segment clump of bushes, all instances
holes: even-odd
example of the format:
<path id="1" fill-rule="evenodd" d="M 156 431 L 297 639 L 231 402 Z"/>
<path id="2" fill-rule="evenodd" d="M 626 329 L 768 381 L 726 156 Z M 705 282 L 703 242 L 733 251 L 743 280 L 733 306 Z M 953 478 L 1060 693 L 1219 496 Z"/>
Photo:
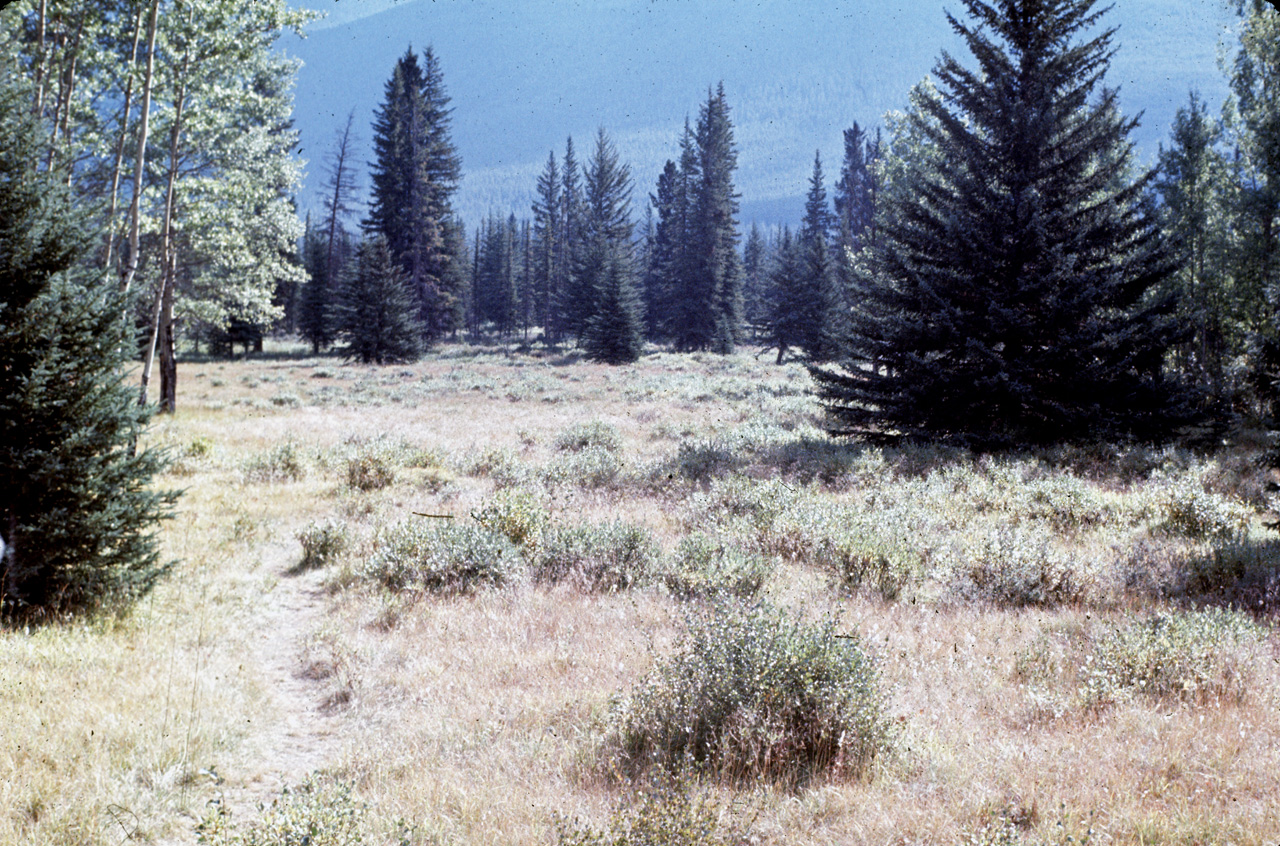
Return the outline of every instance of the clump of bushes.
<path id="1" fill-rule="evenodd" d="M 298 566 L 299 570 L 308 570 L 325 566 L 335 562 L 347 549 L 350 543 L 350 533 L 345 523 L 327 520 L 322 522 L 313 522 L 298 533 L 297 538 L 303 548 L 303 558 Z"/>
<path id="2" fill-rule="evenodd" d="M 1225 539 L 1241 534 L 1247 529 L 1249 514 L 1245 508 L 1222 496 L 1207 492 L 1198 477 L 1183 476 L 1166 482 L 1157 495 L 1157 509 L 1161 518 L 1160 529 L 1169 534 L 1194 539 Z"/>
<path id="3" fill-rule="evenodd" d="M 395 470 L 387 456 L 375 450 L 362 450 L 360 453 L 348 459 L 346 465 L 346 481 L 350 488 L 365 492 L 382 489 L 391 485 L 395 480 Z"/>
<path id="4" fill-rule="evenodd" d="M 684 598 L 729 596 L 749 599 L 759 593 L 772 571 L 772 565 L 757 553 L 745 552 L 736 546 L 721 542 L 703 533 L 698 532 L 683 538 L 664 576 L 665 584 L 674 595 Z"/>
<path id="5" fill-rule="evenodd" d="M 503 534 L 478 525 L 456 525 L 451 522 L 419 518 L 393 525 L 377 533 L 374 540 L 374 553 L 362 568 L 362 576 L 397 591 L 420 591 L 442 594 L 468 593 L 483 587 L 502 587 L 518 579 L 524 570 L 524 561 L 517 547 Z"/>
<path id="6" fill-rule="evenodd" d="M 661 551 L 651 532 L 645 527 L 624 522 L 596 525 L 558 526 L 547 533 L 536 560 L 534 575 L 538 581 L 552 583 L 567 581 L 574 582 L 586 590 L 597 592 L 613 592 L 641 586 L 652 582 L 661 564 Z"/>
<path id="7" fill-rule="evenodd" d="M 658 665 L 633 691 L 615 705 L 608 747 L 624 774 L 654 769 L 676 772 L 689 770 L 737 783 L 765 780 L 795 786 L 825 775 L 858 776 L 891 745 L 892 737 L 877 669 L 855 636 L 838 636 L 834 624 L 808 625 L 766 605 L 719 604 L 693 619 L 671 658 Z"/>
<path id="8" fill-rule="evenodd" d="M 249 459 L 244 466 L 244 476 L 247 482 L 282 482 L 299 481 L 306 477 L 306 463 L 301 449 L 290 439 L 284 443 L 256 455 Z"/>
<path id="9" fill-rule="evenodd" d="M 1244 700 L 1254 679 L 1252 664 L 1261 658 L 1259 652 L 1267 631 L 1242 613 L 1220 609 L 1209 609 L 1201 611 L 1160 614 L 1112 629 L 1099 639 L 1084 675 L 1083 690 L 1086 705 L 1098 707 L 1140 695 L 1157 699 L 1197 703 Z"/>
<path id="10" fill-rule="evenodd" d="M 362 831 L 366 826 L 367 808 L 355 800 L 349 784 L 323 782 L 313 777 L 294 788 L 288 788 L 268 807 L 262 808 L 260 816 L 244 827 L 235 824 L 225 805 L 219 802 L 197 826 L 197 843 L 203 846 L 357 846 L 364 842 Z"/>
<path id="11" fill-rule="evenodd" d="M 527 554 L 533 554 L 541 543 L 543 533 L 549 521 L 549 513 L 537 496 L 527 490 L 510 488 L 500 490 L 481 508 L 472 514 L 474 520 L 486 528 L 502 535 Z"/>
<path id="12" fill-rule="evenodd" d="M 613 484 L 622 472 L 624 465 L 616 451 L 597 444 L 591 444 L 579 450 L 570 452 L 555 459 L 548 465 L 544 473 L 545 480 L 552 484 L 570 484 L 585 488 L 601 488 Z"/>
<path id="13" fill-rule="evenodd" d="M 590 448 L 597 448 L 612 453 L 619 452 L 622 448 L 622 438 L 616 427 L 604 421 L 593 420 L 588 422 L 573 425 L 558 436 L 555 442 L 555 449 L 566 452 L 578 452 Z"/>
<path id="14" fill-rule="evenodd" d="M 1079 601 L 1084 597 L 1089 580 L 1078 563 L 1066 553 L 1056 548 L 1048 534 L 1017 527 L 1000 527 L 964 538 L 953 551 L 953 588 L 965 598 L 988 601 L 997 605 L 1016 607 L 1039 606 L 1050 607 Z"/>

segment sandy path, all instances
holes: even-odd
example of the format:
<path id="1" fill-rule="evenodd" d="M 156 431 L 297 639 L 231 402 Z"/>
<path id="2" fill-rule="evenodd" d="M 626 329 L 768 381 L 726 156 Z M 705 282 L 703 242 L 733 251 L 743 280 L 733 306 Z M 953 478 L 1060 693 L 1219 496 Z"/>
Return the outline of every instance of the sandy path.
<path id="1" fill-rule="evenodd" d="M 235 820 L 256 816 L 259 804 L 269 804 L 285 787 L 297 785 L 309 775 L 336 761 L 341 745 L 343 708 L 331 701 L 334 689 L 330 668 L 311 654 L 307 646 L 322 624 L 328 601 L 323 588 L 323 570 L 291 575 L 299 555 L 296 543 L 274 540 L 261 550 L 265 581 L 270 588 L 256 600 L 245 632 L 246 668 L 262 687 L 266 707 L 254 726 L 235 771 L 224 773 L 223 800 Z"/>

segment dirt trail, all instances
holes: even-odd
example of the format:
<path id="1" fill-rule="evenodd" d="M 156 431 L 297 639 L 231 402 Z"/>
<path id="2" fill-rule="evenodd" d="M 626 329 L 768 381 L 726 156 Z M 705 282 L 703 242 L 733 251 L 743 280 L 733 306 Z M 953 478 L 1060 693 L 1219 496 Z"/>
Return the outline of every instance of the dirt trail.
<path id="1" fill-rule="evenodd" d="M 333 690 L 325 665 L 308 657 L 308 643 L 322 624 L 327 601 L 323 587 L 323 571 L 290 573 L 297 562 L 297 546 L 276 540 L 262 550 L 263 565 L 270 589 L 259 598 L 245 634 L 247 672 L 260 683 L 267 702 L 259 724 L 252 727 L 245 758 L 237 762 L 237 771 L 224 773 L 223 800 L 235 819 L 256 816 L 259 803 L 270 803 L 284 787 L 297 785 L 310 774 L 336 761 L 341 748 L 342 709 L 329 701 Z"/>

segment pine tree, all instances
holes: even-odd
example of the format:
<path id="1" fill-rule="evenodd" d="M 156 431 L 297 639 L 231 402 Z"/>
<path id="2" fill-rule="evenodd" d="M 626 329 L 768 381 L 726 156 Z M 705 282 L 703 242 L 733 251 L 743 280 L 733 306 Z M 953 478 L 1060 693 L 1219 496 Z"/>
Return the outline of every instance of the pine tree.
<path id="1" fill-rule="evenodd" d="M 795 326 L 797 333 L 794 342 L 812 361 L 826 361 L 837 355 L 847 333 L 846 316 L 846 300 L 834 258 L 830 240 L 836 221 L 828 206 L 820 155 L 816 154 L 806 202 L 806 211 L 798 238 L 798 248 L 801 254 L 800 279 L 801 299 L 796 304 Z"/>
<path id="2" fill-rule="evenodd" d="M 375 235 L 361 243 L 357 249 L 355 267 L 344 282 L 337 315 L 338 331 L 344 342 L 342 351 L 347 357 L 358 359 L 361 363 L 387 364 L 414 360 L 421 355 L 421 334 L 414 316 L 415 302 L 403 271 L 392 255 L 385 239 Z"/>
<path id="3" fill-rule="evenodd" d="M 645 299 L 647 334 L 656 341 L 675 337 L 679 327 L 689 320 L 689 316 L 682 317 L 682 311 L 691 308 L 691 304 L 680 299 L 680 271 L 683 265 L 684 227 L 687 216 L 687 199 L 680 170 L 673 161 L 668 160 L 658 180 L 656 193 L 651 196 L 651 203 L 656 212 L 653 237 L 646 274 Z"/>
<path id="4" fill-rule="evenodd" d="M 300 297 L 298 326 L 301 336 L 312 345 L 313 354 L 318 354 L 334 342 L 334 321 L 335 277 L 330 271 L 341 266 L 330 259 L 330 254 L 326 234 L 312 227 L 308 218 L 303 247 L 303 262 L 309 278 L 303 285 Z"/>
<path id="5" fill-rule="evenodd" d="M 403 268 L 416 301 L 423 339 L 431 343 L 454 329 L 456 292 L 449 291 L 444 281 L 450 277 L 450 265 L 459 258 L 450 252 L 448 229 L 452 215 L 451 199 L 460 178 L 461 163 L 450 136 L 451 111 L 439 64 L 431 48 L 427 48 L 421 65 L 411 48 L 397 62 L 385 87 L 384 103 L 375 115 L 371 205 L 365 224 L 366 231 L 383 235 L 396 262 Z"/>
<path id="6" fill-rule="evenodd" d="M 643 350 L 643 323 L 641 302 L 625 257 L 615 253 L 608 257 L 597 296 L 598 304 L 587 325 L 583 345 L 590 359 L 610 364 L 622 364 L 637 361 Z"/>
<path id="7" fill-rule="evenodd" d="M 737 342 L 742 323 L 742 272 L 738 249 L 738 196 L 733 185 L 733 176 L 737 166 L 737 154 L 727 100 L 722 82 L 700 111 L 696 134 L 699 156 L 699 182 L 692 207 L 694 248 L 693 273 L 703 280 L 697 287 L 711 292 L 713 331 L 707 345 L 714 351 L 723 354 L 731 353 Z"/>
<path id="8" fill-rule="evenodd" d="M 753 223 L 743 249 L 743 289 L 744 319 L 756 337 L 768 326 L 770 317 L 769 298 L 768 249 L 763 235 L 758 225 Z"/>
<path id="9" fill-rule="evenodd" d="M 153 528 L 171 509 L 177 495 L 153 491 L 151 481 L 162 465 L 155 451 L 134 449 L 149 415 L 122 384 L 129 338 L 120 315 L 126 311 L 126 297 L 112 278 L 86 269 L 95 241 L 77 223 L 84 216 L 71 205 L 65 175 L 34 166 L 46 141 L 32 118 L 29 95 L 10 54 L 0 55 L 0 245 L 0 617 L 31 619 L 113 605 L 145 594 L 169 568 L 159 560 Z"/>
<path id="10" fill-rule="evenodd" d="M 555 154 L 553 150 L 549 155 L 547 164 L 537 183 L 537 195 L 533 204 L 532 288 L 535 299 L 534 319 L 542 324 L 544 340 L 549 344 L 557 343 L 559 335 L 555 305 L 558 298 L 557 285 L 560 279 L 560 263 L 562 259 L 559 218 L 561 181 Z"/>
<path id="11" fill-rule="evenodd" d="M 1152 174 L 1130 179 L 1128 134 L 1136 123 L 1119 116 L 1116 92 L 1100 87 L 1110 59 L 1113 30 L 1081 43 L 1072 40 L 1099 21 L 1093 0 L 963 0 L 976 26 L 949 19 L 980 66 L 969 71 L 945 53 L 935 69 L 943 94 L 922 93 L 909 125 L 944 155 L 927 154 L 902 168 L 909 183 L 886 197 L 868 273 L 860 276 L 853 337 L 839 369 L 812 369 L 836 430 L 868 436 L 938 438 L 985 447 L 1031 442 L 1124 437 L 1162 439 L 1187 418 L 1184 391 L 1163 377 L 1164 354 L 1178 337 L 1170 298 L 1148 298 L 1176 270 L 1144 199 Z"/>
<path id="12" fill-rule="evenodd" d="M 778 350 L 776 364 L 782 364 L 790 348 L 800 345 L 803 334 L 802 317 L 812 301 L 804 284 L 803 262 L 798 242 L 794 240 L 789 229 L 785 227 L 775 252 L 774 268 L 770 275 L 769 318 L 769 343 Z"/>
<path id="13" fill-rule="evenodd" d="M 579 337 L 590 313 L 583 310 L 589 300 L 589 293 L 584 290 L 577 276 L 577 269 L 584 247 L 583 227 L 584 207 L 581 170 L 576 158 L 573 138 L 568 137 L 563 158 L 561 204 L 559 218 L 561 259 L 559 263 L 560 276 L 555 287 L 558 293 L 558 299 L 555 304 L 555 325 L 559 333 Z"/>
<path id="14" fill-rule="evenodd" d="M 841 175 L 834 192 L 835 215 L 840 247 L 855 252 L 874 239 L 874 225 L 877 189 L 874 167 L 880 148 L 880 134 L 878 129 L 873 142 L 855 121 L 852 127 L 844 131 L 844 158 L 841 169 Z"/>

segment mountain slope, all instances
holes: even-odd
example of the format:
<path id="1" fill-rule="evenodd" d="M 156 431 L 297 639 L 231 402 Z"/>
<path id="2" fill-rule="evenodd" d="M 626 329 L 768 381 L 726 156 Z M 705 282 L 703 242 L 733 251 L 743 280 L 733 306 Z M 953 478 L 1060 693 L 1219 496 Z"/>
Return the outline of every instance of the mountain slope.
<path id="1" fill-rule="evenodd" d="M 369 126 L 393 63 L 407 48 L 435 47 L 455 109 L 452 133 L 463 157 L 465 178 L 455 205 L 470 225 L 491 210 L 527 215 L 533 184 L 551 149 L 562 153 L 566 136 L 573 135 L 583 155 L 597 126 L 607 127 L 637 180 L 636 200 L 650 193 L 664 160 L 675 157 L 683 120 L 693 118 L 709 86 L 724 80 L 735 120 L 744 220 L 777 223 L 798 221 L 814 149 L 821 149 L 830 174 L 838 170 L 842 129 L 853 123 L 876 126 L 886 110 L 904 107 L 908 89 L 927 74 L 943 48 L 964 54 L 942 10 L 963 11 L 956 0 L 887 0 L 883 2 L 819 2 L 815 0 L 697 0 L 525 0 L 415 0 L 372 15 L 317 29 L 306 40 L 286 39 L 283 48 L 304 60 L 295 97 L 303 156 L 311 161 L 302 207 L 317 208 L 323 158 L 348 111 L 354 108 L 365 161 L 368 157 Z M 1217 0 L 1123 0 L 1105 19 L 1120 30 L 1109 85 L 1120 87 L 1126 111 L 1146 113 L 1136 139 L 1143 157 L 1150 160 L 1191 87 L 1216 104 L 1227 90 L 1215 63 L 1219 37 L 1230 16 Z"/>

